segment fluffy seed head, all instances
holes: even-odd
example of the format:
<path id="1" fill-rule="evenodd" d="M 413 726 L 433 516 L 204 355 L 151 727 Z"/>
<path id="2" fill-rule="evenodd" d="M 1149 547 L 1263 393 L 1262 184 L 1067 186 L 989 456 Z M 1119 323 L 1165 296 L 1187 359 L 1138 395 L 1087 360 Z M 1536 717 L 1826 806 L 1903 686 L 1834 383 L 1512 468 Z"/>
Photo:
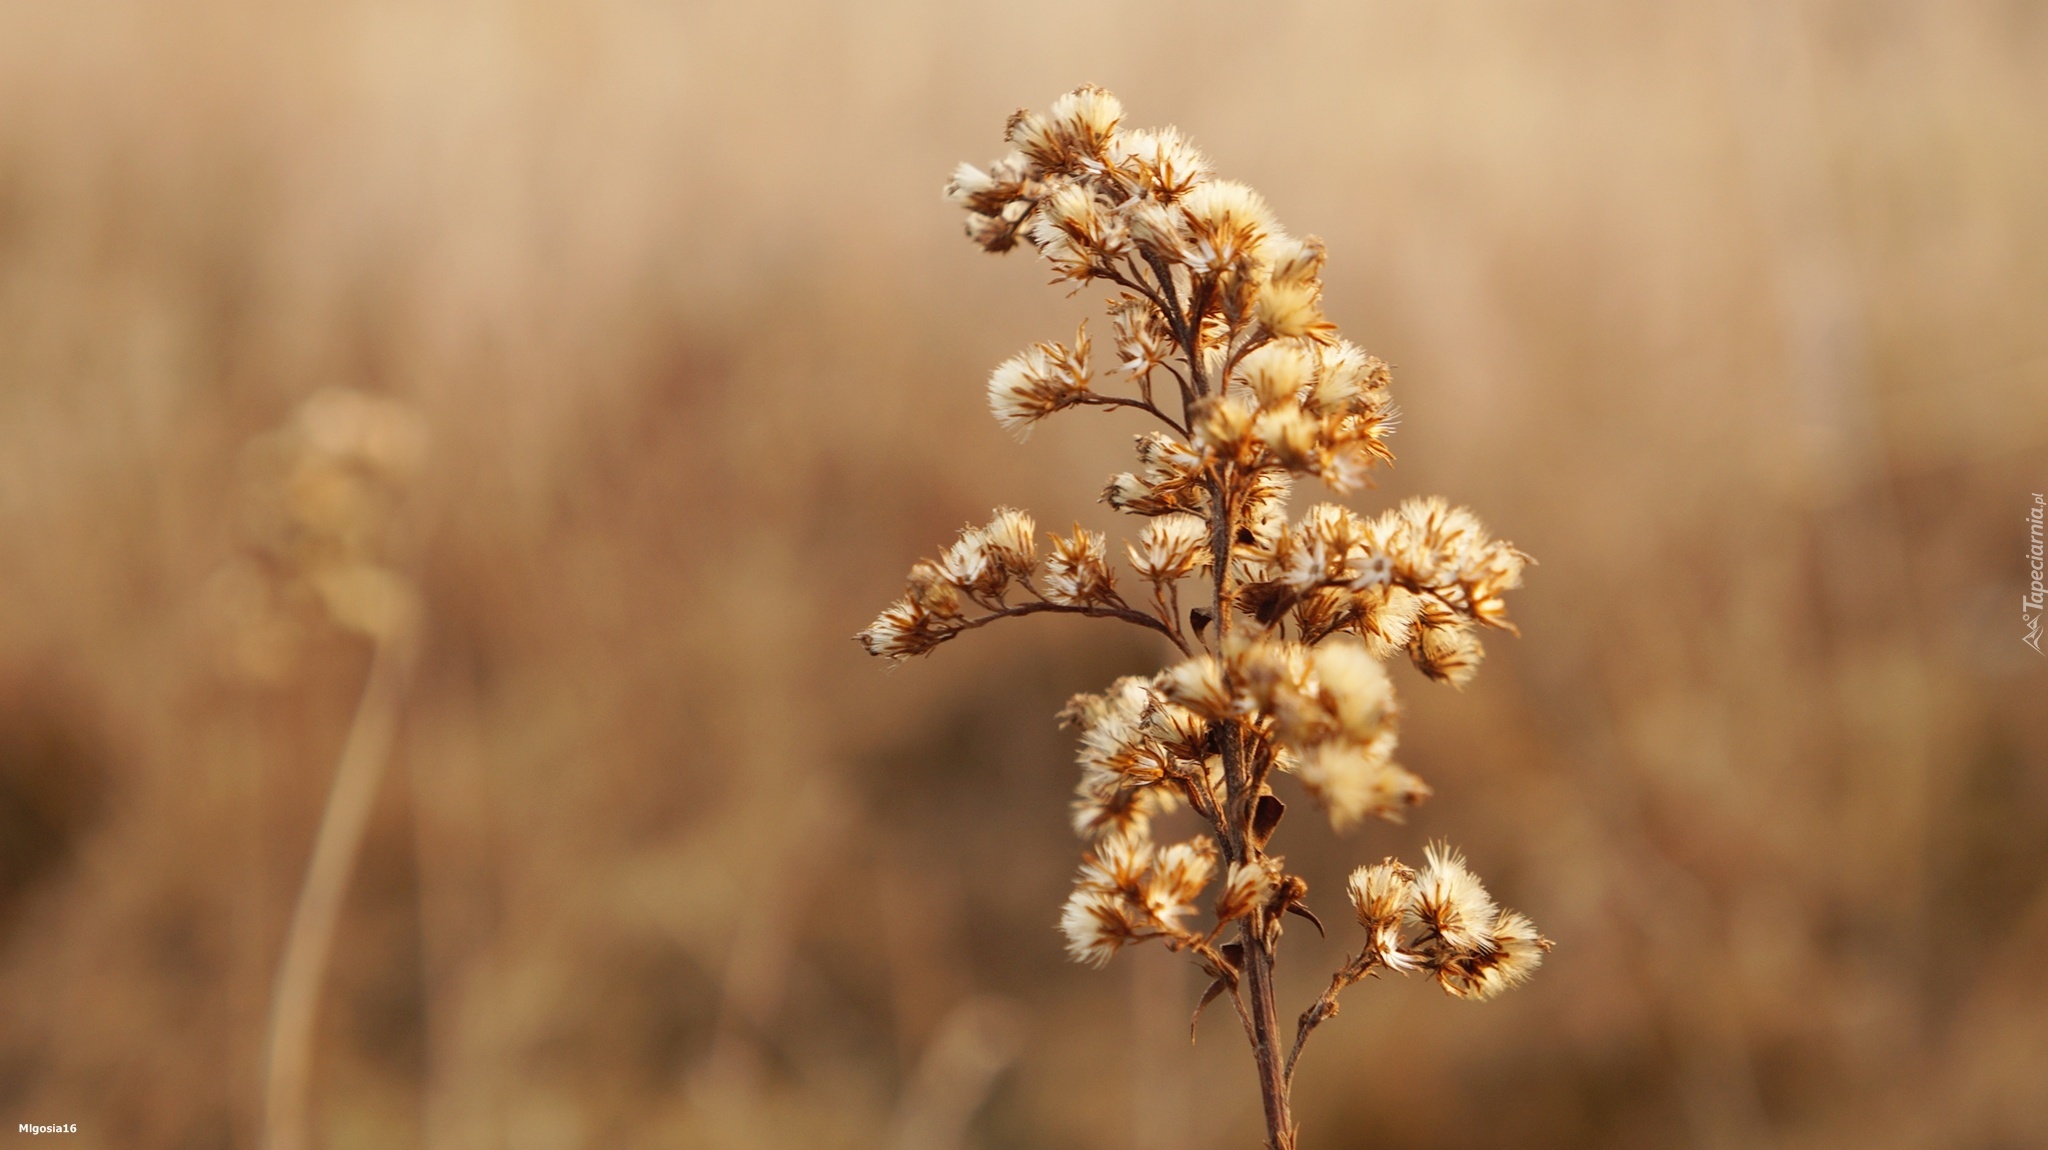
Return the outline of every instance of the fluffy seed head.
<path id="1" fill-rule="evenodd" d="M 1280 341 L 1266 344 L 1245 356 L 1238 366 L 1237 377 L 1256 397 L 1262 408 L 1273 408 L 1294 402 L 1311 381 L 1316 362 L 1310 351 L 1294 341 Z"/>
<path id="2" fill-rule="evenodd" d="M 1207 522 L 1200 517 L 1184 513 L 1174 513 L 1153 518 L 1142 531 L 1138 546 L 1127 546 L 1132 564 L 1142 578 L 1161 584 L 1178 580 L 1200 567 L 1206 567 L 1209 545 Z"/>
<path id="3" fill-rule="evenodd" d="M 1145 877 L 1153 862 L 1155 847 L 1141 832 L 1116 832 L 1099 839 L 1091 852 L 1085 856 L 1077 884 L 1083 888 L 1105 892 L 1118 892 L 1134 897 L 1140 894 Z"/>
<path id="4" fill-rule="evenodd" d="M 1484 657 L 1483 646 L 1469 622 L 1435 600 L 1423 598 L 1408 648 L 1414 665 L 1430 678 L 1460 687 L 1472 678 Z"/>
<path id="5" fill-rule="evenodd" d="M 968 528 L 962 531 L 959 537 L 941 556 L 938 566 L 944 577 L 958 587 L 970 590 L 983 588 L 999 577 L 1000 570 L 992 564 L 986 537 L 980 529 Z"/>
<path id="6" fill-rule="evenodd" d="M 1072 892 L 1063 908 L 1059 926 L 1067 939 L 1068 954 L 1073 961 L 1099 967 L 1105 965 L 1117 950 L 1138 938 L 1138 928 L 1128 902 L 1122 896 L 1082 887 Z"/>
<path id="7" fill-rule="evenodd" d="M 1371 815 L 1399 823 L 1405 808 L 1417 805 L 1432 793 L 1424 781 L 1390 760 L 1396 739 L 1392 729 L 1364 744 L 1341 740 L 1313 744 L 1282 761 L 1324 809 L 1334 827 L 1341 829 Z"/>
<path id="8" fill-rule="evenodd" d="M 1368 931 L 1368 946 L 1375 960 L 1391 969 L 1404 972 L 1417 966 L 1416 958 L 1402 948 L 1400 934 L 1415 891 L 1415 872 L 1390 856 L 1380 864 L 1356 869 L 1350 877 L 1348 888 L 1358 921 Z"/>
<path id="9" fill-rule="evenodd" d="M 1357 640 L 1335 637 L 1311 650 L 1321 703 L 1341 736 L 1362 743 L 1376 739 L 1395 713 L 1393 687 L 1384 666 Z"/>
<path id="10" fill-rule="evenodd" d="M 1311 237 L 1301 240 L 1283 237 L 1273 240 L 1265 253 L 1272 262 L 1267 281 L 1260 286 L 1253 308 L 1254 317 L 1267 332 L 1282 338 L 1311 337 L 1319 340 L 1332 338 L 1335 329 L 1321 315 L 1320 304 L 1322 287 L 1320 276 L 1325 258 L 1325 247 L 1320 239 Z"/>
<path id="11" fill-rule="evenodd" d="M 1222 719 L 1234 715 L 1236 707 L 1230 691 L 1225 683 L 1221 667 L 1212 656 L 1200 655 L 1168 669 L 1161 677 L 1161 689 L 1168 698 L 1209 719 Z"/>
<path id="12" fill-rule="evenodd" d="M 1127 296 L 1112 309 L 1112 320 L 1119 360 L 1119 369 L 1134 378 L 1140 378 L 1167 363 L 1175 351 L 1171 334 L 1165 321 L 1150 302 L 1140 298 Z"/>
<path id="13" fill-rule="evenodd" d="M 1324 429 L 1322 422 L 1291 401 L 1281 406 L 1259 413 L 1254 423 L 1253 434 L 1269 448 L 1282 465 L 1299 470 L 1315 469 Z"/>
<path id="14" fill-rule="evenodd" d="M 1229 868 L 1223 889 L 1217 903 L 1216 912 L 1219 923 L 1237 919 L 1266 902 L 1273 889 L 1273 875 L 1265 865 L 1252 862 L 1235 863 Z"/>
<path id="15" fill-rule="evenodd" d="M 1216 863 L 1216 852 L 1213 842 L 1203 835 L 1192 840 L 1167 846 L 1158 852 L 1145 884 L 1143 902 L 1154 918 L 1168 926 L 1177 926 L 1177 920 L 1192 911 L 1194 901 L 1207 886 L 1213 876 Z"/>
<path id="16" fill-rule="evenodd" d="M 1159 130 L 1129 130 L 1117 134 L 1111 141 L 1111 162 L 1152 197 L 1161 202 L 1170 202 L 1179 198 L 1209 174 L 1209 164 L 1199 151 L 1176 129 L 1170 126 Z"/>
<path id="17" fill-rule="evenodd" d="M 1052 536 L 1053 554 L 1047 558 L 1043 592 L 1047 599 L 1058 604 L 1072 606 L 1092 606 L 1107 605 L 1117 601 L 1113 576 L 1106 559 L 1106 539 L 1102 533 L 1083 530 L 1077 525 L 1070 537 Z"/>
<path id="18" fill-rule="evenodd" d="M 1084 185 L 1074 182 L 1060 182 L 1041 202 L 1031 233 L 1032 241 L 1063 278 L 1085 281 L 1103 273 L 1103 268 L 1128 251 L 1128 234 L 1123 220 Z"/>
<path id="19" fill-rule="evenodd" d="M 1409 908 L 1410 921 L 1458 952 L 1481 952 L 1489 950 L 1494 946 L 1492 932 L 1497 908 L 1477 877 L 1469 870 L 1462 855 L 1443 844 L 1433 844 L 1425 849 L 1426 865 L 1416 879 L 1415 893 Z"/>
<path id="20" fill-rule="evenodd" d="M 1081 402 L 1090 387 L 1089 344 L 1084 324 L 1072 349 L 1058 343 L 1042 343 L 1003 362 L 992 372 L 988 386 L 988 397 L 992 411 L 1000 424 L 1022 435 L 1033 423 L 1060 409 Z"/>
<path id="21" fill-rule="evenodd" d="M 1415 892 L 1416 872 L 1390 856 L 1377 864 L 1359 867 L 1351 873 L 1347 887 L 1359 923 L 1370 930 L 1401 923 Z"/>
<path id="22" fill-rule="evenodd" d="M 1095 85 L 1084 85 L 1058 98 L 1052 105 L 1049 118 L 1053 130 L 1072 151 L 1090 156 L 1101 156 L 1125 113 L 1120 101 L 1107 90 Z"/>
<path id="23" fill-rule="evenodd" d="M 1319 413 L 1348 413 L 1385 396 L 1391 375 L 1386 364 L 1344 339 L 1318 347 L 1319 362 L 1316 385 L 1308 401 Z"/>
<path id="24" fill-rule="evenodd" d="M 1036 566 L 1036 528 L 1032 517 L 1026 513 L 1008 508 L 999 508 L 982 534 L 990 557 L 1012 578 L 1029 576 Z"/>
<path id="25" fill-rule="evenodd" d="M 925 653 L 952 635 L 951 631 L 912 598 L 906 597 L 889 606 L 857 638 L 870 655 L 898 660 Z"/>
<path id="26" fill-rule="evenodd" d="M 1125 215 L 1127 229 L 1132 239 L 1146 254 L 1169 264 L 1186 264 L 1193 256 L 1194 242 L 1185 213 L 1176 206 L 1148 200 L 1130 205 Z"/>
<path id="27" fill-rule="evenodd" d="M 1454 997 L 1485 1000 L 1526 980 L 1540 964 L 1551 943 L 1540 936 L 1531 922 L 1517 911 L 1500 910 L 1488 931 L 1489 946 L 1479 950 L 1453 952 L 1441 959 L 1434 973 L 1440 986 Z"/>
<path id="28" fill-rule="evenodd" d="M 1252 441 L 1254 421 L 1258 414 L 1249 396 L 1232 394 L 1207 397 L 1199 402 L 1195 415 L 1195 438 L 1197 446 L 1224 458 L 1240 458 Z"/>
<path id="29" fill-rule="evenodd" d="M 1208 181 L 1192 188 L 1181 202 L 1195 243 L 1189 262 L 1200 271 L 1216 270 L 1244 260 L 1255 259 L 1279 231 L 1263 198 L 1245 184 L 1232 181 Z"/>

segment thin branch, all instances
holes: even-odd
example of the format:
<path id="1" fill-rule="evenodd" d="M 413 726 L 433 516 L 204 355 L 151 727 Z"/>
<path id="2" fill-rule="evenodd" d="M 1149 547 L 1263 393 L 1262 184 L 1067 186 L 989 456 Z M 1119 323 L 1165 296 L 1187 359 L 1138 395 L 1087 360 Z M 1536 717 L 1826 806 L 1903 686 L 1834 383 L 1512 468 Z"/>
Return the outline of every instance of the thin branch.
<path id="1" fill-rule="evenodd" d="M 1337 1013 L 1338 999 L 1343 990 L 1366 977 L 1380 963 L 1369 947 L 1364 949 L 1333 975 L 1329 986 L 1300 1017 L 1297 1034 L 1285 1065 L 1284 1078 L 1290 1085 L 1296 1062 L 1310 1033 L 1323 1022 Z"/>
<path id="2" fill-rule="evenodd" d="M 1184 426 L 1147 400 L 1102 394 L 1090 391 L 1073 401 L 1079 405 L 1089 405 L 1109 408 L 1126 407 L 1144 411 L 1154 416 L 1184 437 L 1189 433 Z"/>
<path id="3" fill-rule="evenodd" d="M 1205 769 L 1198 765 L 1195 771 L 1175 772 L 1171 776 L 1184 784 L 1191 808 L 1222 835 L 1223 829 L 1223 817 L 1207 779 Z"/>
<path id="4" fill-rule="evenodd" d="M 1166 316 L 1177 337 L 1186 328 L 1187 320 L 1181 309 L 1172 269 L 1156 255 L 1147 252 L 1144 259 L 1153 272 L 1167 303 Z"/>
<path id="5" fill-rule="evenodd" d="M 1255 338 L 1248 334 L 1244 342 L 1227 356 L 1223 369 L 1223 378 L 1227 380 L 1231 373 L 1247 354 L 1270 342 L 1272 338 L 1271 333 L 1266 333 Z M 1264 331 L 1260 329 L 1247 329 L 1248 333 L 1252 330 Z"/>
<path id="6" fill-rule="evenodd" d="M 1183 399 L 1184 411 L 1191 399 L 1191 388 L 1187 380 L 1178 369 L 1169 363 L 1163 363 L 1159 365 L 1173 375 L 1180 390 Z"/>
<path id="7" fill-rule="evenodd" d="M 1120 285 L 1142 294 L 1149 302 L 1172 322 L 1174 313 L 1169 310 L 1166 302 L 1152 285 L 1146 282 L 1133 265 L 1129 277 L 1119 271 L 1112 265 L 1104 263 L 1096 269 L 1102 276 Z M 1178 326 L 1185 327 L 1184 323 Z"/>
<path id="8" fill-rule="evenodd" d="M 1192 653 L 1183 638 L 1154 617 L 1128 607 L 1084 606 L 1061 604 L 1042 599 L 1037 601 L 1005 608 L 978 618 L 967 620 L 953 630 L 953 635 L 984 626 L 997 620 L 1046 612 L 1078 614 L 1093 617 L 1118 619 L 1157 631 L 1167 638 L 1185 655 Z"/>
<path id="9" fill-rule="evenodd" d="M 1191 285 L 1189 309 L 1183 324 L 1183 344 L 1189 368 L 1191 387 L 1197 397 L 1209 394 L 1208 382 L 1200 354 L 1201 330 L 1202 322 L 1208 311 L 1214 295 L 1215 281 L 1212 276 L 1200 279 Z"/>

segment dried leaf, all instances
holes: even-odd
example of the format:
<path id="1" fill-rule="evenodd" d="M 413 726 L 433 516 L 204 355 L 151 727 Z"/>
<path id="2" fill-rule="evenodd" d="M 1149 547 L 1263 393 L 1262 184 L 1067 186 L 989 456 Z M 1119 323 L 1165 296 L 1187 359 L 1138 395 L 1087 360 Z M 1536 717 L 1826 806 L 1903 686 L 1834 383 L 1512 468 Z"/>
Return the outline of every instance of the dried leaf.
<path id="1" fill-rule="evenodd" d="M 1299 903 L 1289 903 L 1286 908 L 1287 912 L 1297 915 L 1306 919 L 1316 926 L 1320 935 L 1326 938 L 1327 934 L 1323 925 L 1315 914 L 1303 905 Z"/>
<path id="2" fill-rule="evenodd" d="M 1268 794 L 1260 797 L 1254 815 L 1251 832 L 1254 843 L 1262 849 L 1279 824 L 1285 812 L 1285 804 L 1274 795 Z"/>
<path id="3" fill-rule="evenodd" d="M 1228 988 L 1228 980 L 1223 977 L 1218 977 L 1213 980 L 1205 991 L 1193 1012 L 1190 1024 L 1190 1038 L 1192 1044 L 1195 1040 L 1200 1017 L 1209 1004 Z"/>

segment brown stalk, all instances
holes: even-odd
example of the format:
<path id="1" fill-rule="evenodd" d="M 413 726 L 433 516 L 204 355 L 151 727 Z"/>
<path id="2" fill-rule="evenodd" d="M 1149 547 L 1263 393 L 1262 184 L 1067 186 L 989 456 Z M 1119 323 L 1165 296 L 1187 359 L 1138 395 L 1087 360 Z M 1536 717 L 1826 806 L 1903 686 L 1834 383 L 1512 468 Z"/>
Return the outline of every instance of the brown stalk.
<path id="1" fill-rule="evenodd" d="M 1294 1150 L 1295 1136 L 1273 982 L 1274 951 L 1263 907 L 1247 916 L 1239 932 L 1243 955 L 1241 978 L 1248 999 L 1249 1035 L 1256 1065 L 1269 1150 Z M 1232 862 L 1255 862 L 1265 853 L 1250 831 L 1257 790 L 1246 760 L 1242 729 L 1233 722 L 1223 741 L 1227 816 L 1217 828 L 1223 839 L 1226 856 Z M 1213 600 L 1217 650 L 1222 651 L 1229 635 L 1235 599 L 1229 559 L 1237 528 L 1238 510 L 1225 473 L 1211 483 Z"/>

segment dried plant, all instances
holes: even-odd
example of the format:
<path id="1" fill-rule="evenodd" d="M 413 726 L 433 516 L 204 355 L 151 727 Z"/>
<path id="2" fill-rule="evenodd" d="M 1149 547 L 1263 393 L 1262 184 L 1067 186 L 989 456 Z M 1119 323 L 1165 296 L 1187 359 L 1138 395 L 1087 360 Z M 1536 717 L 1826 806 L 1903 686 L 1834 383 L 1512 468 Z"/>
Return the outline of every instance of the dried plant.
<path id="1" fill-rule="evenodd" d="M 231 649 L 238 669 L 257 679 L 277 679 L 292 660 L 295 641 L 308 615 L 369 641 L 373 657 L 342 749 L 278 966 L 271 1005 L 265 1054 L 264 1146 L 272 1150 L 301 1150 L 309 1145 L 307 1101 L 318 1001 L 342 906 L 389 753 L 420 633 L 421 610 L 415 589 L 381 555 L 399 493 L 421 460 L 424 430 L 411 409 L 392 400 L 331 388 L 308 398 L 290 422 L 251 444 L 250 522 L 253 552 L 215 581 L 241 603 Z"/>
<path id="2" fill-rule="evenodd" d="M 1340 494 L 1360 490 L 1384 460 L 1393 419 L 1387 365 L 1341 338 L 1321 310 L 1323 243 L 1285 235 L 1256 191 L 1220 178 L 1178 130 L 1126 130 L 1116 98 L 1089 86 L 1062 96 L 1046 115 L 1020 110 L 1007 125 L 1012 151 L 986 170 L 960 165 L 946 193 L 968 212 L 967 235 L 989 252 L 1033 246 L 1063 282 L 1110 284 L 1116 369 L 1136 395 L 1097 390 L 1085 325 L 1071 345 L 1043 342 L 997 366 L 987 388 L 995 418 L 1021 435 L 1042 418 L 1070 407 L 1130 408 L 1161 425 L 1137 438 L 1138 470 L 1113 477 L 1102 498 L 1116 509 L 1149 520 L 1125 550 L 1143 592 L 1121 591 L 1104 535 L 1077 527 L 1042 551 L 1032 518 L 1006 508 L 909 572 L 908 591 L 858 637 L 870 653 L 900 661 L 995 620 L 1054 612 L 1121 620 L 1162 634 L 1184 658 L 1151 677 L 1123 677 L 1102 694 L 1076 696 L 1061 715 L 1081 736 L 1073 827 L 1090 845 L 1060 920 L 1073 959 L 1100 966 L 1125 945 L 1154 939 L 1191 957 L 1212 980 L 1194 1012 L 1227 993 L 1254 1051 L 1270 1148 L 1296 1145 L 1288 1097 L 1295 1062 L 1312 1030 L 1337 1012 L 1341 991 L 1379 970 L 1424 973 L 1454 997 L 1485 999 L 1527 978 L 1550 945 L 1523 915 L 1498 907 L 1456 851 L 1432 845 L 1419 871 L 1393 858 L 1352 873 L 1348 891 L 1366 941 L 1300 1017 L 1290 1043 L 1279 1027 L 1272 972 L 1286 914 L 1320 924 L 1304 904 L 1309 885 L 1269 849 L 1286 807 L 1272 786 L 1276 772 L 1291 775 L 1339 829 L 1370 815 L 1397 820 L 1430 789 L 1393 760 L 1399 711 L 1383 660 L 1401 651 L 1430 679 L 1462 685 L 1481 663 L 1480 627 L 1510 630 L 1504 594 L 1519 585 L 1527 556 L 1442 499 L 1414 499 L 1371 518 L 1322 502 L 1290 523 L 1286 507 L 1295 475 L 1315 476 Z M 1151 819 L 1185 803 L 1213 834 L 1155 844 Z M 1204 601 L 1183 613 L 1179 585 L 1198 578 Z M 1197 900 L 1213 886 L 1208 923 L 1198 921 Z"/>

